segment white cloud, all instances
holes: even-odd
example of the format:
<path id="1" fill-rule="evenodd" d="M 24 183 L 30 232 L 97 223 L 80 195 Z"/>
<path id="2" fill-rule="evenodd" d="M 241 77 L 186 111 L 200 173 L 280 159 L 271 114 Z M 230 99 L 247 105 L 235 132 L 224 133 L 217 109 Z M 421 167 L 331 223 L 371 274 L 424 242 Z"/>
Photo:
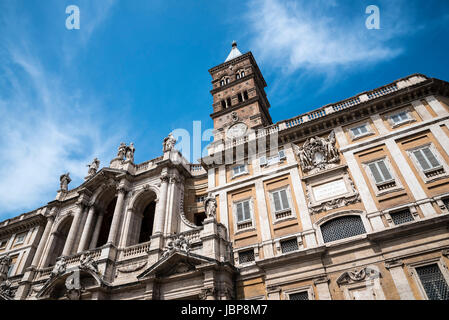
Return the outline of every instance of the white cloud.
<path id="1" fill-rule="evenodd" d="M 394 58 L 401 53 L 401 48 L 388 46 L 385 42 L 392 38 L 398 29 L 384 30 L 377 30 L 370 33 L 366 32 L 364 21 L 364 12 L 360 12 L 360 19 L 352 21 L 354 14 L 347 16 L 348 12 L 340 12 L 339 1 L 297 1 L 258 0 L 251 2 L 250 25 L 250 31 L 253 35 L 254 41 L 250 46 L 260 55 L 261 59 L 278 67 L 282 67 L 291 72 L 299 69 L 327 73 L 331 73 L 338 67 L 354 66 L 361 63 L 369 63 Z"/>
<path id="2" fill-rule="evenodd" d="M 123 124 L 124 116 L 116 120 L 110 116 L 109 112 L 101 99 L 101 93 L 92 98 L 82 84 L 74 84 L 64 78 L 64 72 L 53 73 L 43 63 L 35 49 L 38 44 L 30 42 L 27 36 L 26 28 L 19 28 L 12 23 L 9 29 L 4 29 L 0 53 L 0 163 L 0 220 L 37 208 L 54 199 L 59 186 L 59 176 L 63 173 L 69 171 L 73 180 L 70 186 L 72 188 L 82 183 L 87 172 L 86 164 L 90 163 L 95 156 L 102 160 L 102 166 L 107 166 L 117 146 L 127 129 Z M 8 26 L 7 20 L 3 27 Z"/>

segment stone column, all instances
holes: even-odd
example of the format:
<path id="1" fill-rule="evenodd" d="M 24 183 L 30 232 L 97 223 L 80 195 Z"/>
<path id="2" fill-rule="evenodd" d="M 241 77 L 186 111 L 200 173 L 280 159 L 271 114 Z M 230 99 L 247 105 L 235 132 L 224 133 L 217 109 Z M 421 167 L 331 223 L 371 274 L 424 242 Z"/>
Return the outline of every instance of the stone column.
<path id="1" fill-rule="evenodd" d="M 448 115 L 448 113 L 445 107 L 440 103 L 438 99 L 433 96 L 430 96 L 426 98 L 427 103 L 428 103 L 438 116 L 444 116 Z"/>
<path id="2" fill-rule="evenodd" d="M 400 260 L 387 260 L 385 263 L 386 268 L 389 270 L 401 300 L 415 300 L 413 293 L 403 269 L 404 263 Z"/>
<path id="3" fill-rule="evenodd" d="M 40 269 L 46 266 L 48 262 L 50 253 L 50 251 L 57 236 L 57 231 L 55 230 L 53 230 L 50 235 L 49 238 L 48 242 L 45 246 L 44 253 L 43 253 L 39 263 L 38 264 L 38 269 Z"/>
<path id="4" fill-rule="evenodd" d="M 93 249 L 97 247 L 96 246 L 101 228 L 103 219 L 104 213 L 103 209 L 98 209 L 97 217 L 95 225 L 95 228 L 92 237 L 89 247 L 89 249 Z"/>
<path id="5" fill-rule="evenodd" d="M 323 278 L 316 279 L 314 282 L 314 283 L 316 287 L 318 296 L 318 300 L 332 300 L 331 295 L 329 289 L 329 279 L 326 277 L 321 277 Z"/>
<path id="6" fill-rule="evenodd" d="M 78 203 L 77 204 L 78 208 L 75 212 L 74 216 L 64 247 L 62 254 L 62 256 L 69 256 L 71 253 L 74 244 L 78 229 L 79 226 L 82 218 L 82 214 L 84 206 L 84 202 L 80 202 Z"/>
<path id="7" fill-rule="evenodd" d="M 37 267 L 42 256 L 43 251 L 46 245 L 54 222 L 54 218 L 56 218 L 51 214 L 50 214 L 47 219 L 47 223 L 37 249 L 34 255 L 31 265 L 31 267 Z"/>
<path id="8" fill-rule="evenodd" d="M 129 245 L 132 239 L 131 240 L 131 235 L 140 231 L 136 224 L 138 221 L 137 222 L 138 215 L 137 217 L 133 209 L 134 208 L 127 208 L 126 213 L 124 221 L 123 233 L 121 237 L 120 244 L 121 247 L 125 247 Z M 144 216 L 139 217 L 142 219 L 143 217 Z M 138 237 L 137 240 L 138 242 Z"/>
<path id="9" fill-rule="evenodd" d="M 90 234 L 91 236 L 91 231 L 93 223 L 93 221 L 95 213 L 95 209 L 94 205 L 91 205 L 88 212 L 86 223 L 83 230 L 78 248 L 77 252 L 81 252 L 87 249 L 88 241 Z"/>
<path id="10" fill-rule="evenodd" d="M 123 209 L 124 199 L 127 191 L 124 186 L 119 186 L 118 189 L 118 195 L 113 217 L 107 243 L 110 243 L 116 246 L 116 242 L 121 218 Z"/>
<path id="11" fill-rule="evenodd" d="M 155 218 L 156 226 L 154 230 L 155 230 L 155 235 L 161 233 L 163 233 L 165 218 L 166 207 L 167 197 L 168 183 L 169 177 L 167 176 L 162 176 L 161 179 L 161 189 L 160 198 L 157 204 L 157 206 L 155 214 Z"/>

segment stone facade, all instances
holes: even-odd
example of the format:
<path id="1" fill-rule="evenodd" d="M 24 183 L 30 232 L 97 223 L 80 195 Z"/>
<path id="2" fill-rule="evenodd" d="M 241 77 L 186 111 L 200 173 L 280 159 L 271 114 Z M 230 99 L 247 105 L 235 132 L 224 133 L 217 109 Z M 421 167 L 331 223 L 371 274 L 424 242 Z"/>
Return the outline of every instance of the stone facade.
<path id="1" fill-rule="evenodd" d="M 61 184 L 55 200 L 36 210 L 0 223 L 0 299 L 124 299 L 198 299 L 215 300 L 238 299 L 318 299 L 322 300 L 365 299 L 448 299 L 449 265 L 449 83 L 418 74 L 407 77 L 385 86 L 273 125 L 264 89 L 266 83 L 251 53 L 240 54 L 237 50 L 228 61 L 211 69 L 215 138 L 201 164 L 189 164 L 175 148 L 173 135 L 164 139 L 161 157 L 139 164 L 134 163 L 134 144 L 120 144 L 117 155 L 107 167 L 100 168 L 99 159 L 93 159 L 83 184 L 70 190 L 70 174 L 61 174 Z M 227 159 L 238 150 L 244 150 L 243 159 Z"/>

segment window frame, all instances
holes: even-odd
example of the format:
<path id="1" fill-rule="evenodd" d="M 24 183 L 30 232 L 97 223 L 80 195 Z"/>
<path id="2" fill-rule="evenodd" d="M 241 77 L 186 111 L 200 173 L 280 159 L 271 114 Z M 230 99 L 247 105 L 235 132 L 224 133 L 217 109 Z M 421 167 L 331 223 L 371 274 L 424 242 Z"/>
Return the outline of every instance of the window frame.
<path id="1" fill-rule="evenodd" d="M 27 236 L 28 232 L 22 232 L 24 233 L 20 233 L 15 236 L 14 246 L 19 245 L 20 245 L 24 244 Z M 23 234 L 23 239 L 20 241 L 18 240 L 20 236 L 22 236 Z"/>
<path id="2" fill-rule="evenodd" d="M 10 238 L 2 238 L 4 239 L 0 239 L 0 252 L 1 251 L 7 250 L 5 249 L 9 246 L 8 245 Z M 5 243 L 4 246 L 1 246 L 1 244 L 4 242 Z"/>
<path id="3" fill-rule="evenodd" d="M 446 162 L 440 153 L 432 142 L 430 142 L 420 146 L 405 150 L 411 160 L 415 168 L 418 172 L 422 179 L 426 184 L 442 179 L 449 177 L 449 168 Z M 422 168 L 414 153 L 416 151 L 421 150 L 426 148 L 430 148 L 429 149 L 440 164 L 440 166 L 433 168 L 425 170 Z M 444 172 L 440 174 L 433 176 L 429 177 L 428 178 L 426 174 L 434 172 L 439 170 L 443 170 Z"/>
<path id="4" fill-rule="evenodd" d="M 389 193 L 398 191 L 404 189 L 402 183 L 392 165 L 388 156 L 386 154 L 385 156 L 379 157 L 362 163 L 362 167 L 363 167 L 372 187 L 375 192 L 376 196 L 379 197 Z M 377 183 L 375 178 L 369 166 L 370 164 L 379 162 L 383 161 L 392 178 L 393 179 L 378 183 Z M 394 182 L 395 186 L 381 190 L 380 191 L 379 187 L 387 185 Z"/>
<path id="5" fill-rule="evenodd" d="M 338 212 L 334 214 L 336 215 L 331 214 L 322 218 L 317 224 L 317 231 L 318 237 L 320 244 L 327 246 L 337 245 L 348 242 L 354 241 L 360 239 L 366 238 L 368 233 L 372 230 L 370 227 L 369 221 L 365 220 L 366 218 L 361 214 L 356 212 L 352 213 L 344 212 Z M 359 217 L 362 223 L 366 233 L 363 233 L 349 237 L 344 238 L 332 241 L 326 242 L 325 241 L 322 230 L 322 226 L 331 221 L 345 217 L 352 217 L 354 216 Z"/>
<path id="6" fill-rule="evenodd" d="M 387 114 L 386 117 L 387 121 L 392 129 L 394 129 L 403 125 L 415 122 L 417 121 L 414 117 L 410 108 L 411 107 L 406 107 L 408 108 L 404 108 L 396 110 Z M 394 122 L 393 117 L 400 114 L 405 113 L 407 117 L 407 119 L 399 122 Z"/>
<path id="7" fill-rule="evenodd" d="M 273 189 L 268 190 L 269 197 L 270 203 L 270 210 L 272 217 L 273 225 L 287 220 L 291 220 L 296 219 L 296 211 L 294 207 L 293 197 L 292 195 L 290 183 L 286 185 Z M 279 195 L 281 191 L 286 191 L 287 200 L 289 208 L 276 211 L 275 203 L 274 198 L 274 193 L 279 192 Z M 277 218 L 278 215 L 286 212 L 290 212 L 290 215 L 281 218 Z"/>
<path id="8" fill-rule="evenodd" d="M 363 122 L 365 123 L 360 123 L 348 127 L 348 132 L 350 136 L 352 141 L 355 141 L 375 134 L 370 123 L 368 122 Z M 366 129 L 368 131 L 359 135 L 355 135 L 353 131 L 355 129 L 357 129 L 364 126 Z"/>
<path id="9" fill-rule="evenodd" d="M 245 164 L 238 164 L 231 167 L 232 175 L 232 179 L 245 175 L 249 174 L 248 166 L 245 162 Z M 236 174 L 235 171 L 236 167 L 237 169 L 238 167 L 242 167 L 244 168 L 243 171 L 240 172 Z"/>
<path id="10" fill-rule="evenodd" d="M 283 294 L 283 300 L 290 300 L 290 295 L 306 292 L 308 293 L 308 299 L 311 300 L 315 300 L 315 296 L 314 292 L 313 287 L 312 285 L 306 285 L 308 286 L 303 286 L 295 288 L 284 290 L 283 291 L 282 296 Z"/>
<path id="11" fill-rule="evenodd" d="M 241 199 L 235 201 L 234 200 L 232 205 L 233 211 L 234 230 L 234 234 L 237 234 L 253 230 L 257 229 L 256 228 L 254 216 L 254 200 L 251 196 L 247 198 Z M 250 218 L 242 221 L 238 221 L 238 216 L 237 205 L 245 202 L 249 202 Z M 242 225 L 249 223 L 250 221 L 252 225 L 245 228 L 239 229 L 239 226 Z"/>
<path id="12" fill-rule="evenodd" d="M 441 273 L 442 273 L 443 277 L 448 285 L 449 287 L 449 274 L 448 267 L 445 263 L 442 256 L 437 257 L 413 263 L 406 263 L 407 269 L 410 275 L 417 286 L 422 298 L 429 301 L 429 299 L 419 276 L 415 268 L 427 266 L 434 264 L 437 264 Z"/>
<path id="13" fill-rule="evenodd" d="M 279 164 L 286 160 L 287 158 L 285 151 L 286 150 L 279 150 L 278 154 L 274 156 L 267 157 L 266 155 L 259 157 L 259 166 L 262 167 L 268 167 Z M 278 159 L 277 161 L 270 163 L 271 159 L 272 160 L 277 158 Z"/>

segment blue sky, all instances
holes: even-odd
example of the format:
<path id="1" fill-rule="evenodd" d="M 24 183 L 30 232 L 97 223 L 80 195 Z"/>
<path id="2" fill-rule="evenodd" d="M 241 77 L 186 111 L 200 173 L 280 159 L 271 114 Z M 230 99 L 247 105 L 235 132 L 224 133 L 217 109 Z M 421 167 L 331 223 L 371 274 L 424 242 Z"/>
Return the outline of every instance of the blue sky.
<path id="1" fill-rule="evenodd" d="M 120 142 L 134 142 L 136 148 L 135 161 L 139 163 L 161 155 L 163 138 L 174 129 L 183 128 L 192 132 L 192 120 L 201 121 L 203 130 L 211 128 L 211 80 L 208 69 L 223 62 L 228 54 L 232 40 L 237 40 L 241 52 L 252 51 L 268 84 L 267 92 L 271 105 L 272 119 L 276 122 L 383 85 L 413 73 L 421 73 L 445 80 L 449 80 L 448 52 L 449 2 L 433 0 L 422 1 L 346 0 L 285 1 L 277 0 L 188 0 L 182 1 L 150 0 L 0 0 L 0 142 L 2 146 L 0 153 L 0 221 L 36 208 L 54 199 L 58 188 L 60 174 L 70 170 L 72 181 L 70 188 L 79 186 L 87 172 L 87 165 L 95 156 L 101 160 L 101 166 L 107 166 L 116 153 Z M 380 8 L 381 30 L 368 30 L 365 26 L 367 5 L 376 5 Z M 80 30 L 67 30 L 65 8 L 70 5 L 78 5 L 81 13 Z"/>

